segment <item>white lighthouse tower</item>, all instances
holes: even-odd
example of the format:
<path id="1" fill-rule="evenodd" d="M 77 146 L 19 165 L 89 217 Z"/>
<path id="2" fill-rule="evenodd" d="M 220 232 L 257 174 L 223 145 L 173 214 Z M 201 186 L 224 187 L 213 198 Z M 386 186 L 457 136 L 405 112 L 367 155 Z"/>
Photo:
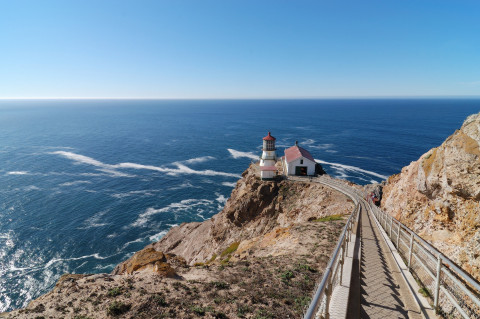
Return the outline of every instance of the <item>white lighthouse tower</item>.
<path id="1" fill-rule="evenodd" d="M 263 142 L 262 155 L 260 161 L 261 180 L 269 180 L 273 179 L 277 170 L 275 166 L 276 161 L 275 142 L 276 139 L 272 136 L 270 132 L 268 132 L 268 135 L 263 138 Z"/>

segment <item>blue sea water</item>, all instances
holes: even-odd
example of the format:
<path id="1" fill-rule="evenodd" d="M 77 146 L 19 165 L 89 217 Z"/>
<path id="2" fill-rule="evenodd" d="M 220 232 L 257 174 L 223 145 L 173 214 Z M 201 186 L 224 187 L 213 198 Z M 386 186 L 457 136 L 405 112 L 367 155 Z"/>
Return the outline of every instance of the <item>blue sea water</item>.
<path id="1" fill-rule="evenodd" d="M 249 163 L 260 155 L 262 138 L 269 130 L 277 139 L 278 156 L 297 141 L 322 163 L 327 173 L 361 184 L 377 182 L 395 173 L 428 150 L 440 144 L 461 125 L 466 116 L 480 111 L 480 99 L 360 99 L 356 100 L 205 100 L 201 101 L 85 100 L 0 101 L 0 312 L 24 306 L 32 299 L 49 291 L 63 273 L 89 273 L 110 272 L 114 266 L 148 244 L 159 239 L 173 226 L 185 222 L 205 220 L 220 211 L 238 179 Z"/>

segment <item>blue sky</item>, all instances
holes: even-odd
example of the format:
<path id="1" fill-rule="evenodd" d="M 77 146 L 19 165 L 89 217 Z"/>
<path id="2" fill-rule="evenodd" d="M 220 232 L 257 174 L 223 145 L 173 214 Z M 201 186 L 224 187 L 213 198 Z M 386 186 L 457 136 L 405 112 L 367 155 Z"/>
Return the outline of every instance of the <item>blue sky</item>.
<path id="1" fill-rule="evenodd" d="M 420 0 L 344 1 L 281 1 L 180 0 L 162 1 L 99 1 L 76 0 L 47 1 L 0 0 L 0 98 L 76 97 L 155 98 L 284 98 L 390 96 L 480 96 L 480 1 L 424 1 Z"/>

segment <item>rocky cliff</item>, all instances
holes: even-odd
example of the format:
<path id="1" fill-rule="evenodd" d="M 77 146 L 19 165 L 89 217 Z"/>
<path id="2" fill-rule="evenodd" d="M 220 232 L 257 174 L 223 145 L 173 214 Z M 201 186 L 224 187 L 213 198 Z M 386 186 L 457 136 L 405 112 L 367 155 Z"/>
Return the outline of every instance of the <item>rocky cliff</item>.
<path id="1" fill-rule="evenodd" d="M 416 161 L 402 169 L 401 173 L 390 177 L 383 188 L 382 208 L 411 228 L 424 238 L 431 241 L 437 248 L 465 269 L 476 278 L 480 280 L 480 125 L 480 113 L 468 116 L 461 128 L 445 140 L 443 144 L 427 152 Z"/>
<path id="2" fill-rule="evenodd" d="M 253 166 L 243 173 L 222 212 L 202 223 L 186 223 L 174 228 L 161 240 L 148 246 L 117 266 L 111 274 L 79 275 L 63 275 L 52 291 L 31 302 L 27 308 L 0 315 L 7 318 L 104 318 L 108 317 L 131 318 L 300 318 L 317 281 L 321 276 L 347 216 L 354 208 L 353 203 L 343 195 L 331 189 L 315 183 L 282 181 L 276 182 L 259 181 Z"/>

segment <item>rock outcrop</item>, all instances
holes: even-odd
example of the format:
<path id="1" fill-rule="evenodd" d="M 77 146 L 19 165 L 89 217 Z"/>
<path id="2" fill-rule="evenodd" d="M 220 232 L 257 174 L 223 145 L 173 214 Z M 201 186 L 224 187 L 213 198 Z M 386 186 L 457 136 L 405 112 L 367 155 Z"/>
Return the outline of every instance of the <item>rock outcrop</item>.
<path id="1" fill-rule="evenodd" d="M 438 249 L 465 269 L 476 278 L 480 280 L 480 113 L 469 116 L 464 122 L 461 128 L 445 140 L 443 144 L 427 152 L 416 161 L 402 169 L 401 173 L 390 177 L 383 188 L 382 208 L 418 233 L 424 238 L 431 241 Z"/>
<path id="2" fill-rule="evenodd" d="M 183 224 L 170 230 L 168 234 L 158 242 L 151 245 L 155 250 L 171 253 L 181 256 L 191 265 L 211 259 L 214 255 L 218 256 L 225 249 L 233 243 L 256 238 L 282 228 L 288 229 L 294 225 L 333 214 L 348 214 L 354 206 L 350 200 L 329 188 L 315 183 L 295 183 L 287 181 L 275 182 L 260 181 L 257 177 L 254 168 L 250 167 L 242 175 L 225 206 L 222 212 L 206 222 Z M 282 248 L 282 253 L 287 253 L 288 245 Z"/>

